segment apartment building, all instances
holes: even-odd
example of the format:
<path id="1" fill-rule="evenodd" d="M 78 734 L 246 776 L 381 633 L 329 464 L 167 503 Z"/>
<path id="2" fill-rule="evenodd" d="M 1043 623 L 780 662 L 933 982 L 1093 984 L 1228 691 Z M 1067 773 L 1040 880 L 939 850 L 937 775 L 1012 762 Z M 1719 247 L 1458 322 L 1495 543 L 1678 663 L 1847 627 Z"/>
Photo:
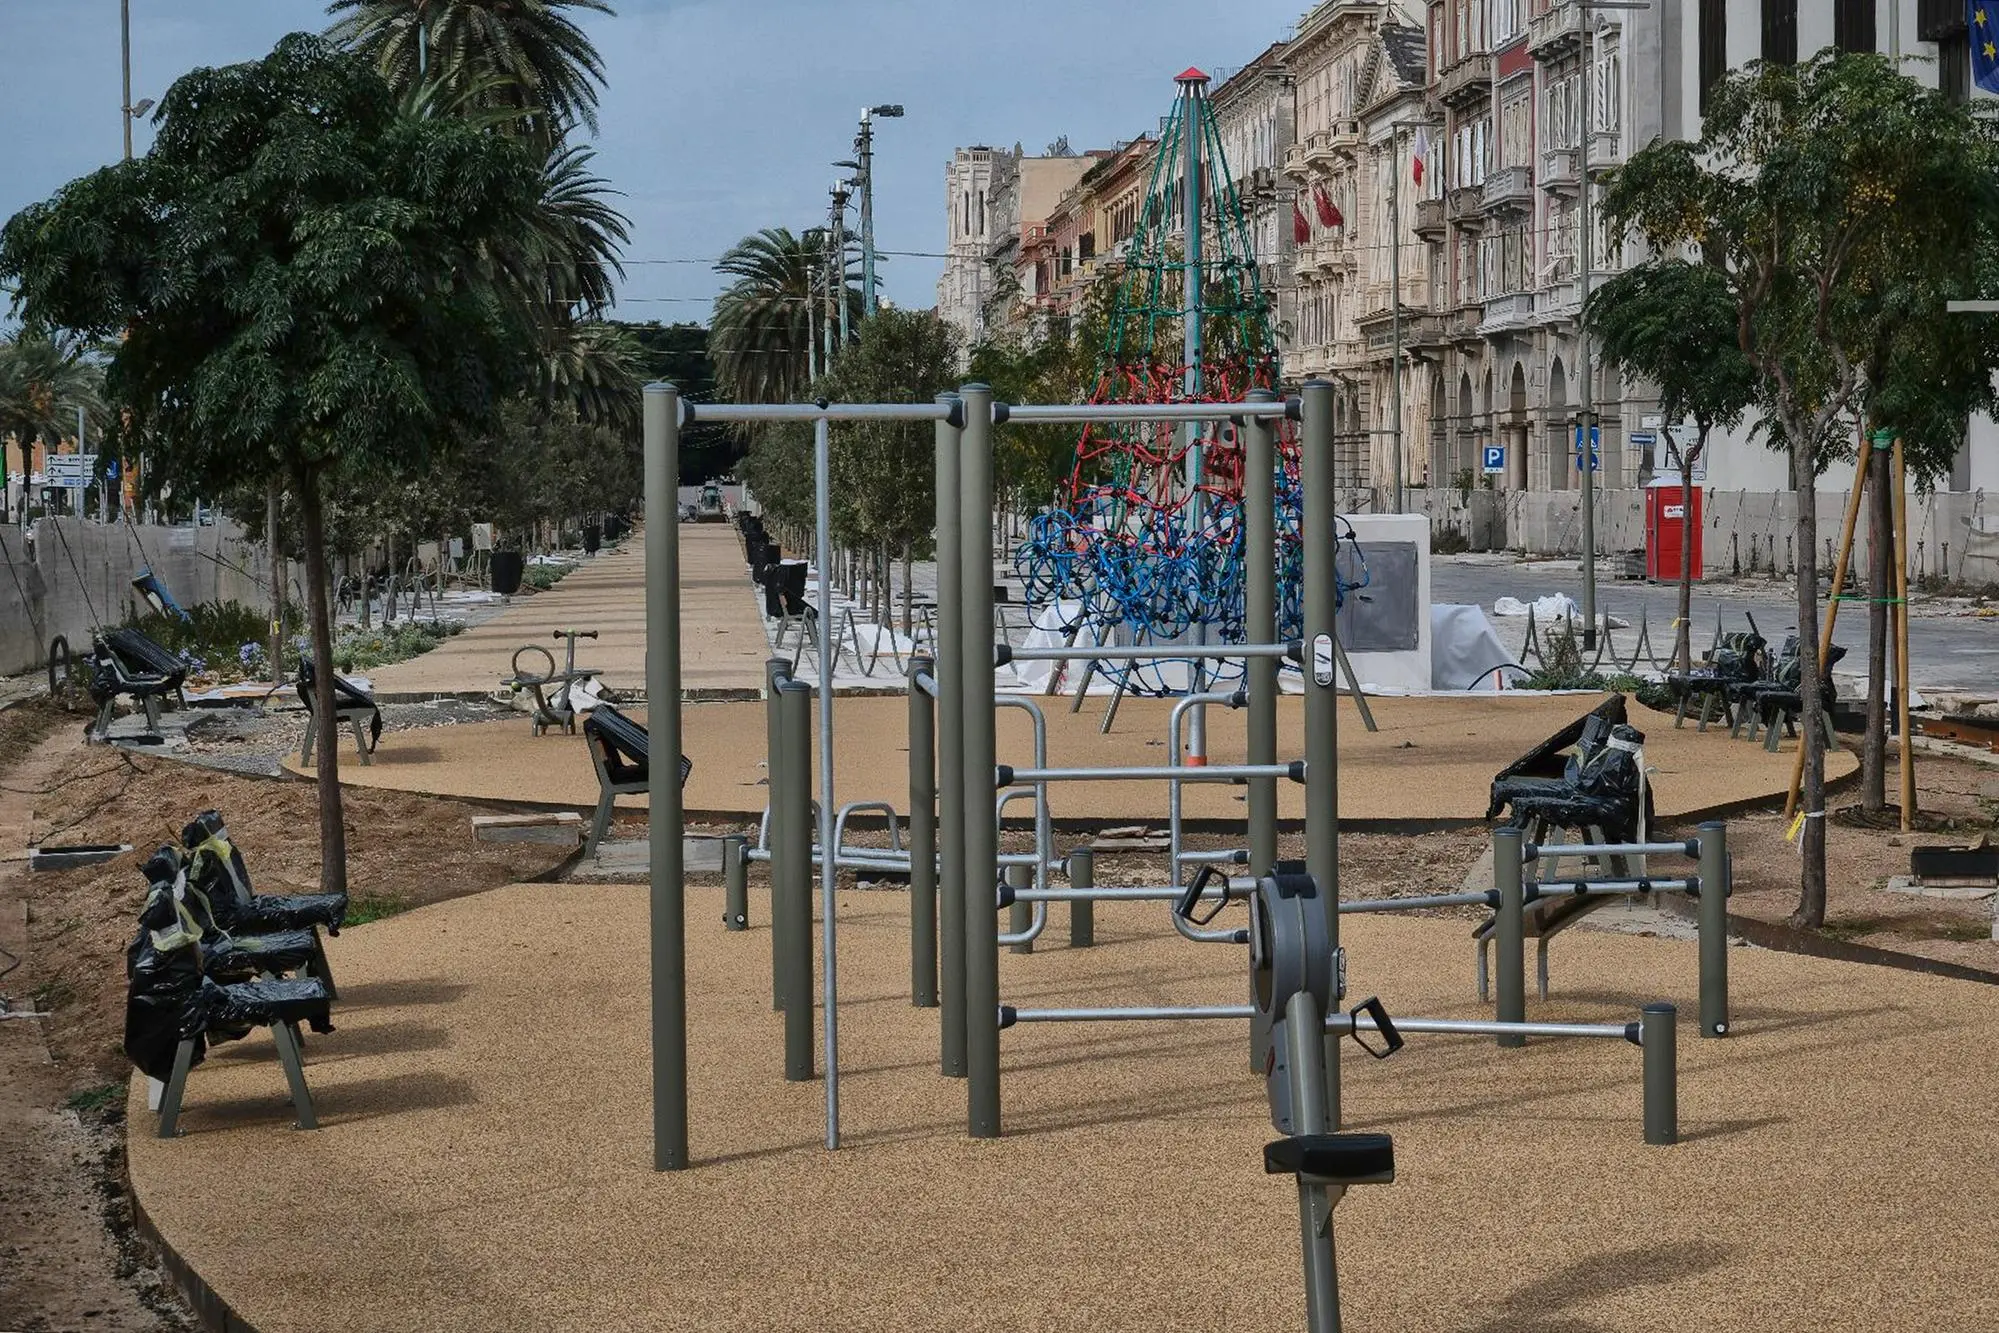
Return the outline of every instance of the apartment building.
<path id="1" fill-rule="evenodd" d="M 1298 200 L 1296 186 L 1282 172 L 1296 135 L 1296 82 L 1286 65 L 1287 43 L 1278 42 L 1223 80 L 1209 95 L 1222 157 L 1228 173 L 1225 181 L 1211 175 L 1208 187 L 1232 190 L 1257 267 L 1256 280 L 1280 344 L 1296 326 L 1294 263 L 1296 246 L 1292 218 Z"/>

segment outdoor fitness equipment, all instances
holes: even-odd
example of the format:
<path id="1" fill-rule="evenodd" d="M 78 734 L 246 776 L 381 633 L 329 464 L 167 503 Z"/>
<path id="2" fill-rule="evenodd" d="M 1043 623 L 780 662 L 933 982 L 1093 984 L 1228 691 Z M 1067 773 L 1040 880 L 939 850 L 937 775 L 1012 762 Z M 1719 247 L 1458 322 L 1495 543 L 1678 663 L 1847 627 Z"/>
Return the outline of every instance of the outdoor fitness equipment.
<path id="1" fill-rule="evenodd" d="M 531 722 L 532 735 L 538 736 L 552 726 L 572 735 L 575 731 L 577 710 L 570 692 L 575 685 L 595 679 L 603 673 L 599 669 L 577 668 L 574 663 L 576 639 L 597 640 L 598 631 L 554 630 L 552 637 L 566 641 L 565 665 L 561 671 L 556 670 L 553 655 L 542 645 L 526 644 L 514 653 L 511 664 L 514 676 L 506 683 L 515 688 L 528 687 L 536 700 Z M 522 658 L 528 655 L 539 655 L 546 668 L 538 673 L 523 671 Z"/>

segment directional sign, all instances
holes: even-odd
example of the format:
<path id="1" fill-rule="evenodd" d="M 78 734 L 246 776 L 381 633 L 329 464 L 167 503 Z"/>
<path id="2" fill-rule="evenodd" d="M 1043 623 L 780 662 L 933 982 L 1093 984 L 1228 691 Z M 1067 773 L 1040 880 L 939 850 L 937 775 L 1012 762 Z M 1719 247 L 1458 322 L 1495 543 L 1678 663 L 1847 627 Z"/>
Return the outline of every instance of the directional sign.
<path id="1" fill-rule="evenodd" d="M 97 465 L 97 454 L 65 454 L 46 457 L 44 468 L 45 484 L 52 487 L 80 489 L 90 484 Z"/>
<path id="2" fill-rule="evenodd" d="M 1652 431 L 1633 431 L 1628 438 L 1633 446 L 1651 446 L 1657 443 L 1657 434 Z"/>
<path id="3" fill-rule="evenodd" d="M 1482 469 L 1485 474 L 1500 474 L 1504 472 L 1506 450 L 1504 445 L 1488 445 L 1483 447 L 1483 465 Z"/>
<path id="4" fill-rule="evenodd" d="M 1589 460 L 1588 467 L 1591 472 L 1601 471 L 1600 440 L 1600 428 L 1592 425 L 1589 429 Z M 1584 464 L 1583 427 L 1577 426 L 1575 432 L 1574 445 L 1577 471 L 1582 471 Z"/>

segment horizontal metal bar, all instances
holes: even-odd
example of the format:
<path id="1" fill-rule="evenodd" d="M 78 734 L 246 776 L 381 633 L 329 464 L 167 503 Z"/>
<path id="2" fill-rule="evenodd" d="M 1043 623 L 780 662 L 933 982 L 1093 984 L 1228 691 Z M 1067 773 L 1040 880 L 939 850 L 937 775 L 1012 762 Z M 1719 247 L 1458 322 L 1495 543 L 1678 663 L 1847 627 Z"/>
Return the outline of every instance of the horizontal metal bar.
<path id="1" fill-rule="evenodd" d="M 1285 416 L 1290 408 L 1282 401 L 1229 403 L 1153 403 L 1074 405 L 1005 405 L 1006 420 L 1010 422 L 1053 423 L 1183 421 L 1229 420 L 1235 418 L 1277 418 Z"/>
<path id="2" fill-rule="evenodd" d="M 1101 781 L 1122 780 L 1145 781 L 1224 782 L 1264 778 L 1303 781 L 1304 764 L 1247 765 L 1096 767 L 1033 769 L 999 769 L 1004 785 L 1069 781 Z"/>
<path id="3" fill-rule="evenodd" d="M 955 408 L 947 404 L 828 404 L 823 407 L 815 404 L 696 404 L 682 399 L 684 422 L 813 422 L 823 419 L 831 421 L 933 421 L 950 419 Z"/>
<path id="4" fill-rule="evenodd" d="M 1165 1006 L 1023 1009 L 1001 1005 L 1000 1026 L 1004 1028 L 1021 1022 L 1059 1023 L 1121 1021 L 1244 1020 L 1253 1016 L 1252 1007 L 1246 1004 L 1214 1006 Z"/>
<path id="5" fill-rule="evenodd" d="M 1525 845 L 1522 850 L 1523 861 L 1546 857 L 1579 856 L 1635 856 L 1680 854 L 1690 857 L 1698 857 L 1698 839 L 1692 839 L 1682 842 L 1603 844 L 1573 844 Z"/>
<path id="6" fill-rule="evenodd" d="M 1455 1020 L 1392 1017 L 1393 1026 L 1400 1032 L 1409 1033 L 1471 1035 L 1518 1035 L 1575 1038 L 1598 1038 L 1636 1041 L 1637 1022 L 1625 1025 L 1530 1022 L 1512 1023 L 1487 1020 Z M 1349 1033 L 1357 1026 L 1363 1031 L 1379 1031 L 1378 1024 L 1370 1018 L 1336 1012 L 1325 1019 L 1325 1027 L 1328 1032 Z"/>
<path id="7" fill-rule="evenodd" d="M 1135 661 L 1201 659 L 1223 659 L 1257 657 L 1288 658 L 1294 650 L 1291 644 L 1186 644 L 1176 645 L 1019 647 L 1007 649 L 1004 654 L 1004 661 Z"/>
<path id="8" fill-rule="evenodd" d="M 1178 855 L 1180 862 L 1187 863 L 1248 864 L 1249 854 L 1246 849 L 1209 850 L 1181 851 Z"/>
<path id="9" fill-rule="evenodd" d="M 1167 901 L 1176 900 L 1184 894 L 1185 890 L 1162 886 L 1158 887 L 1053 887 L 1045 889 L 1022 888 L 1014 890 L 1011 895 L 1014 901 L 1029 902 Z"/>
<path id="10" fill-rule="evenodd" d="M 1464 906 L 1498 906 L 1497 890 L 1369 900 L 1341 901 L 1338 905 L 1339 913 L 1378 913 Z"/>
<path id="11" fill-rule="evenodd" d="M 899 853 L 884 849 L 878 853 L 864 853 L 852 849 L 836 855 L 836 867 L 905 871 L 911 867 L 908 852 Z M 767 863 L 774 859 L 771 849 L 750 847 L 743 852 L 746 862 Z M 815 851 L 811 857 L 812 865 L 823 865 L 823 854 Z"/>
<path id="12" fill-rule="evenodd" d="M 1592 894 L 1637 894 L 1654 891 L 1669 892 L 1699 892 L 1698 878 L 1659 879 L 1530 881 L 1523 887 L 1529 897 L 1588 896 Z"/>

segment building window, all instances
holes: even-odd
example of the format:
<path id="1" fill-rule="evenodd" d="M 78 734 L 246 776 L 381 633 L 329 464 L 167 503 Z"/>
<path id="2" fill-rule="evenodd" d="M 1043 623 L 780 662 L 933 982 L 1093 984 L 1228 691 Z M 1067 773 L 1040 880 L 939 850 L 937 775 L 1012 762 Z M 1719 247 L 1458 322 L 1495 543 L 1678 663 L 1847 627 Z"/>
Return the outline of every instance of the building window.
<path id="1" fill-rule="evenodd" d="M 1523 0 L 1493 0 L 1492 37 L 1494 46 L 1503 45 L 1519 35 L 1525 28 Z"/>
<path id="2" fill-rule="evenodd" d="M 1545 144 L 1552 149 L 1574 148 L 1578 142 L 1580 125 L 1580 88 L 1578 76 L 1572 73 L 1548 83 L 1546 91 L 1543 137 Z"/>
<path id="3" fill-rule="evenodd" d="M 1768 63 L 1790 65 L 1796 64 L 1798 53 L 1797 30 L 1797 0 L 1762 0 L 1762 59 Z"/>
<path id="4" fill-rule="evenodd" d="M 1698 70 L 1700 111 L 1705 114 L 1708 108 L 1711 89 L 1718 83 L 1727 70 L 1726 39 L 1727 0 L 1700 0 Z"/>
<path id="5" fill-rule="evenodd" d="M 1969 102 L 1971 86 L 1971 56 L 1968 32 L 1961 30 L 1954 34 L 1943 37 L 1938 42 L 1939 87 L 1945 96 L 1955 103 Z"/>
<path id="6" fill-rule="evenodd" d="M 1621 98 L 1621 55 L 1616 44 L 1598 45 L 1593 58 L 1593 84 L 1590 90 L 1592 129 L 1613 133 L 1618 130 Z"/>
<path id="7" fill-rule="evenodd" d="M 1834 44 L 1841 52 L 1874 52 L 1876 48 L 1876 25 L 1875 0 L 1836 0 L 1834 20 Z"/>
<path id="8" fill-rule="evenodd" d="M 1524 92 L 1505 103 L 1501 112 L 1500 151 L 1502 164 L 1508 167 L 1529 166 L 1532 160 L 1532 96 Z"/>

